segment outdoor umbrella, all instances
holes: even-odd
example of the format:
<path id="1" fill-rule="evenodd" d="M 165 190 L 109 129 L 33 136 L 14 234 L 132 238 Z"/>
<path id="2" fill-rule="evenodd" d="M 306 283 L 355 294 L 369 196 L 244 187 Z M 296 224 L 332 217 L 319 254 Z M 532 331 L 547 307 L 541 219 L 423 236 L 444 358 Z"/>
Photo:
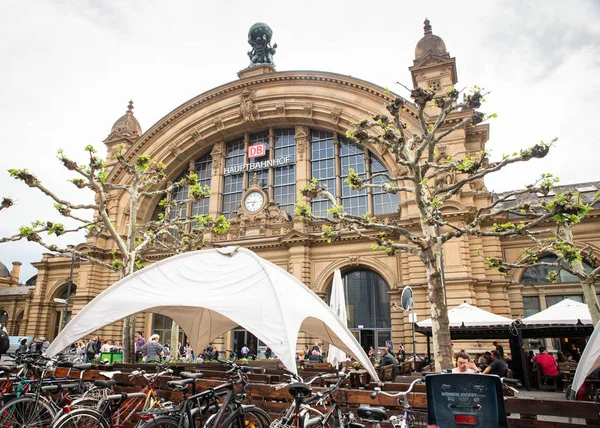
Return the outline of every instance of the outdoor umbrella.
<path id="1" fill-rule="evenodd" d="M 600 330 L 597 325 L 594 330 L 585 347 L 584 351 L 578 364 L 576 372 L 574 376 L 572 385 L 566 395 L 570 398 L 575 398 L 577 392 L 588 376 L 591 373 L 600 366 Z"/>
<path id="2" fill-rule="evenodd" d="M 336 269 L 334 273 L 334 276 L 330 301 L 330 307 L 340 320 L 343 325 L 347 327 L 347 314 L 345 292 L 340 270 Z M 346 352 L 336 347 L 332 344 L 330 344 L 327 359 L 328 362 L 334 366 L 339 366 L 342 362 L 346 360 Z"/>

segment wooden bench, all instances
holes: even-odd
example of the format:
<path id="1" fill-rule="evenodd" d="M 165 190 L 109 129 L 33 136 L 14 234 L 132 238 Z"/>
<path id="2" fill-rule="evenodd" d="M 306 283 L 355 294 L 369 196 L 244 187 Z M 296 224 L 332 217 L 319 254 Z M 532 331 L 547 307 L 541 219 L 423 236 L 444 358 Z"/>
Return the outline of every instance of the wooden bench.
<path id="1" fill-rule="evenodd" d="M 533 363 L 533 367 L 532 369 L 536 377 L 537 381 L 538 388 L 541 392 L 543 390 L 552 391 L 558 391 L 559 387 L 558 378 L 556 377 L 552 377 L 543 375 L 542 370 L 538 362 L 537 361 Z"/>

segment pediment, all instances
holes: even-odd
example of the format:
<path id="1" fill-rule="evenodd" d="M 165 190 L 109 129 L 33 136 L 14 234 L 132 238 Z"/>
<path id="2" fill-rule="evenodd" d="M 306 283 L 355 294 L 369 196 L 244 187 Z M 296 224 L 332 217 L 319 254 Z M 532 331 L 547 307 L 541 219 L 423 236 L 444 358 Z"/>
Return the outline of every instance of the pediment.
<path id="1" fill-rule="evenodd" d="M 294 230 L 289 231 L 287 234 L 280 238 L 281 243 L 285 244 L 286 243 L 292 243 L 310 241 L 314 240 L 314 237 L 310 235 L 300 231 Z"/>
<path id="2" fill-rule="evenodd" d="M 449 64 L 447 65 L 452 65 L 455 63 L 454 58 L 433 54 L 429 54 L 424 57 L 420 59 L 410 68 L 411 70 L 436 66 L 444 65 Z"/>

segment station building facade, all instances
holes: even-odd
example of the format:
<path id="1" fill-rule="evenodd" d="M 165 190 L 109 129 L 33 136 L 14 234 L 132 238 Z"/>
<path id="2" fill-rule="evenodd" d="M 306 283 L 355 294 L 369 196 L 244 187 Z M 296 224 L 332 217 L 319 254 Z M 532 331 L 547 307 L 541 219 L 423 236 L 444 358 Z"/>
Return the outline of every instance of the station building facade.
<path id="1" fill-rule="evenodd" d="M 349 233 L 329 244 L 321 235 L 321 224 L 297 217 L 293 209 L 300 188 L 315 177 L 324 183 L 346 209 L 358 216 L 369 212 L 386 221 L 419 230 L 417 209 L 410 194 L 391 195 L 374 190 L 353 191 L 343 182 L 350 168 L 365 176 L 387 170 L 398 176 L 403 171 L 383 147 L 360 147 L 345 138 L 345 133 L 361 118 L 386 113 L 385 107 L 395 96 L 379 86 L 354 77 L 319 71 L 277 71 L 268 63 L 240 71 L 239 79 L 208 91 L 175 108 L 144 132 L 134 114 L 131 102 L 125 114 L 116 121 L 105 141 L 111 182 L 125 181 L 127 176 L 111 157 L 119 145 L 128 146 L 127 156 L 147 155 L 166 164 L 171 182 L 192 170 L 211 191 L 210 197 L 198 203 L 180 204 L 180 212 L 188 216 L 199 214 L 225 215 L 232 224 L 227 234 L 206 236 L 213 245 L 241 245 L 283 268 L 327 301 L 335 269 L 341 269 L 347 291 L 349 326 L 364 347 L 412 342 L 412 328 L 407 314 L 392 307 L 392 302 L 398 303 L 403 286 L 412 286 L 418 320 L 429 318 L 425 271 L 420 259 L 405 252 L 391 256 L 371 249 L 371 241 Z M 547 282 L 543 272 L 516 270 L 507 277 L 488 269 L 476 250 L 514 262 L 529 243 L 523 240 L 465 236 L 444 244 L 445 276 L 449 308 L 465 302 L 506 317 L 519 318 L 541 310 L 565 296 L 578 296 L 582 294 L 575 279 L 566 276 L 554 285 Z M 6 323 L 12 335 L 56 337 L 64 321 L 119 278 L 116 273 L 87 262 L 75 259 L 68 311 L 59 300 L 67 297 L 71 259 L 46 256 L 34 265 L 39 273 L 25 286 L 18 286 L 18 266 L 0 271 L 0 306 L 6 311 Z M 450 56 L 442 39 L 434 35 L 427 20 L 423 38 L 416 44 L 414 64 L 409 68 L 414 85 L 442 92 L 458 82 L 456 60 Z M 444 216 L 458 222 L 466 220 L 474 208 L 488 205 L 494 196 L 481 180 L 472 183 L 441 208 Z M 449 156 L 470 156 L 484 149 L 489 135 L 488 124 L 455 130 L 438 149 Z M 156 331 L 163 339 L 170 335 L 172 319 L 149 313 L 138 316 L 138 328 L 148 335 Z M 599 248 L 600 237 L 596 210 L 576 230 L 577 242 Z M 116 192 L 110 196 L 112 220 L 125 232 L 129 219 L 128 195 Z M 219 349 L 237 349 L 254 339 L 241 327 L 216 340 Z M 105 236 L 83 242 L 79 247 L 109 261 L 113 243 Z M 157 215 L 159 198 L 144 200 L 137 221 L 147 221 Z M 102 338 L 120 340 L 122 327 L 118 322 L 98 332 Z M 408 102 L 404 108 L 409 127 L 417 125 L 416 108 Z M 327 201 L 314 200 L 311 208 L 318 214 L 326 214 Z M 471 342 L 460 347 L 472 350 L 489 348 L 489 342 Z M 168 196 L 176 200 L 186 200 L 187 189 L 183 188 Z M 313 338 L 300 336 L 298 347 L 314 342 Z M 425 348 L 425 338 L 417 338 L 420 352 Z M 599 183 L 582 184 L 590 193 Z M 460 121 L 463 113 L 458 112 L 450 119 Z M 449 175 L 439 178 L 451 182 L 456 178 Z M 433 109 L 426 120 L 436 120 Z M 162 253 L 155 260 L 170 256 Z"/>

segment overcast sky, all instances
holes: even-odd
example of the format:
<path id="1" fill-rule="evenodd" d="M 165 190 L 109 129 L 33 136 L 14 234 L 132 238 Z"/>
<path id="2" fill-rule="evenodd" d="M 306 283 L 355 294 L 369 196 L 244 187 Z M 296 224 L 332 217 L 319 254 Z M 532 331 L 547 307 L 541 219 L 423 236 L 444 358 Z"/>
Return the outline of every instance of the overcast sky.
<path id="1" fill-rule="evenodd" d="M 429 18 L 435 34 L 443 38 L 451 56 L 456 57 L 460 89 L 476 84 L 492 91 L 484 111 L 498 113 L 498 119 L 492 121 L 489 145 L 495 156 L 557 136 L 561 139 L 547 158 L 501 172 L 486 179 L 487 188 L 497 191 L 513 189 L 529 183 L 542 172 L 555 172 L 564 184 L 597 180 L 598 140 L 591 127 L 599 117 L 600 83 L 600 1 L 418 1 L 271 1 L 121 1 L 113 0 L 37 1 L 3 0 L 0 4 L 0 119 L 1 130 L 0 195 L 13 197 L 18 205 L 0 213 L 0 237 L 14 233 L 20 225 L 38 219 L 60 220 L 48 199 L 8 177 L 7 168 L 27 168 L 63 197 L 83 201 L 86 197 L 64 180 L 70 178 L 55 158 L 59 147 L 81 161 L 83 146 L 91 143 L 101 149 L 114 121 L 125 112 L 129 98 L 135 101 L 135 113 L 144 131 L 180 104 L 213 87 L 237 79 L 236 73 L 248 65 L 247 31 L 257 21 L 267 22 L 274 31 L 273 41 L 279 45 L 275 57 L 277 70 L 319 70 L 351 75 L 391 89 L 404 96 L 409 96 L 394 82 L 412 83 L 408 68 L 413 62 L 415 45 L 423 35 L 423 18 Z M 0 244 L 0 260 L 10 268 L 11 261 L 23 261 L 22 281 L 36 273 L 30 263 L 41 259 L 42 248 L 32 243 Z"/>

